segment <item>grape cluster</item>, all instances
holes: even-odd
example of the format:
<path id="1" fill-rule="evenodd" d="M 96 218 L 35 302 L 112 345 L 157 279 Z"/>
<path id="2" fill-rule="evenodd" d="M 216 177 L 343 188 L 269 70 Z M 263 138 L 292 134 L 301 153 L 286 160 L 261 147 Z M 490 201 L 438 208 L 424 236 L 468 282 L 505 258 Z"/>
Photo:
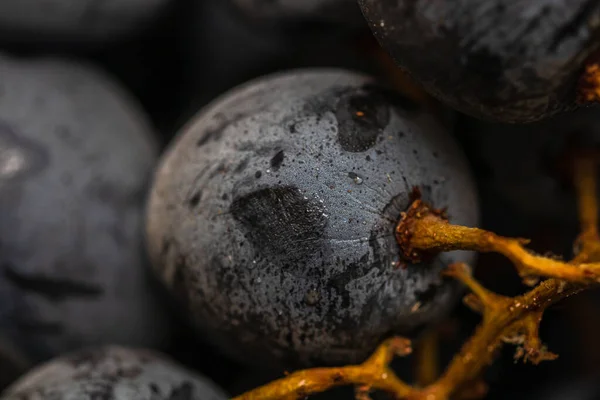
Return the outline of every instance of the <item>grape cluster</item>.
<path id="1" fill-rule="evenodd" d="M 600 139 L 600 113 L 591 103 L 596 99 L 595 75 L 600 9 L 598 2 L 579 0 L 507 0 L 439 2 L 416 0 L 150 0 L 1 0 L 0 5 L 0 400 L 222 400 L 299 368 L 362 363 L 385 340 L 397 335 L 418 339 L 455 313 L 463 286 L 441 273 L 454 263 L 477 264 L 474 251 L 450 251 L 417 261 L 403 255 L 397 227 L 416 198 L 433 205 L 451 224 L 526 229 L 552 222 L 560 248 L 565 231 L 576 227 L 575 200 L 561 156 L 574 147 L 594 148 Z M 352 398 L 344 390 L 318 395 L 325 400 Z M 514 282 L 500 282 L 510 292 Z"/>

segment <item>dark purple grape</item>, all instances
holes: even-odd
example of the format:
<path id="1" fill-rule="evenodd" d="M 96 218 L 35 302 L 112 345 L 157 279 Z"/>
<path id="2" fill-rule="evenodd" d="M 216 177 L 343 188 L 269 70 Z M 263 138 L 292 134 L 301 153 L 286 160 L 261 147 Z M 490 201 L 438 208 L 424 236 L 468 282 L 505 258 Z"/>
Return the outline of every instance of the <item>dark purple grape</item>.
<path id="1" fill-rule="evenodd" d="M 501 122 L 528 122 L 541 119 L 562 111 L 575 108 L 577 93 L 576 89 L 584 61 L 597 51 L 600 43 L 596 39 L 600 30 L 600 2 L 585 0 L 491 0 L 487 1 L 473 0 L 439 1 L 421 0 L 358 0 L 364 15 L 381 45 L 431 93 L 458 110 L 476 117 Z"/>
<path id="2" fill-rule="evenodd" d="M 148 350 L 124 348 L 117 346 L 85 349 L 62 356 L 37 367 L 18 380 L 3 393 L 2 400 L 60 400 L 83 399 L 139 400 L 224 400 L 229 397 L 211 381 L 204 377 L 189 371 L 165 356 Z"/>
<path id="3" fill-rule="evenodd" d="M 148 247 L 156 271 L 193 320 L 224 351 L 261 366 L 264 359 L 293 364 L 350 363 L 364 359 L 383 338 L 394 333 L 411 333 L 449 312 L 459 291 L 456 282 L 442 280 L 439 273 L 450 261 L 474 261 L 471 253 L 447 253 L 426 264 L 399 267 L 400 252 L 393 233 L 397 222 L 410 203 L 412 187 L 420 186 L 425 198 L 438 207 L 448 207 L 452 222 L 469 225 L 477 224 L 478 207 L 469 172 L 458 147 L 436 120 L 416 103 L 382 87 L 368 77 L 338 69 L 306 69 L 267 76 L 232 90 L 201 111 L 182 131 L 164 155 L 154 181 L 147 214 Z"/>
<path id="4" fill-rule="evenodd" d="M 149 278 L 143 250 L 142 211 L 148 180 L 157 157 L 157 148 L 153 130 L 139 105 L 108 76 L 91 66 L 54 59 L 17 60 L 0 55 L 0 332 L 35 359 L 44 359 L 81 346 L 108 343 L 154 346 L 162 343 L 169 329 L 166 317 Z"/>

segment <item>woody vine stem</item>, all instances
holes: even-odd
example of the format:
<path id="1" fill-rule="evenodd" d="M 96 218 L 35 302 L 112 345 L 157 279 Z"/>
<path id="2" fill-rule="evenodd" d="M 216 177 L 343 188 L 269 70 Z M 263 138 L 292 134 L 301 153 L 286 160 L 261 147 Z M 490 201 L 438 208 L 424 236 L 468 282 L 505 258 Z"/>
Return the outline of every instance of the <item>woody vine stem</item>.
<path id="1" fill-rule="evenodd" d="M 465 250 L 500 253 L 510 260 L 526 283 L 534 287 L 524 294 L 516 297 L 506 297 L 489 291 L 473 278 L 467 264 L 453 264 L 443 273 L 461 282 L 471 291 L 464 299 L 465 304 L 482 315 L 482 321 L 473 334 L 438 379 L 423 387 L 411 386 L 403 381 L 388 367 L 394 356 L 405 356 L 411 352 L 410 340 L 399 337 L 388 339 L 362 364 L 335 368 L 316 368 L 299 371 L 239 396 L 233 400 L 259 400 L 302 399 L 312 394 L 324 391 L 336 386 L 353 385 L 356 389 L 356 399 L 369 400 L 369 391 L 376 390 L 388 392 L 398 399 L 415 400 L 444 400 L 456 397 L 478 398 L 485 394 L 485 385 L 480 378 L 484 370 L 493 360 L 498 350 L 506 343 L 517 345 L 515 358 L 536 364 L 542 361 L 556 359 L 556 355 L 549 352 L 541 342 L 538 332 L 544 311 L 551 305 L 569 296 L 598 285 L 600 281 L 600 237 L 598 231 L 598 200 L 596 194 L 597 169 L 599 161 L 596 155 L 582 154 L 572 160 L 573 177 L 578 203 L 581 232 L 575 242 L 576 255 L 569 263 L 535 254 L 524 247 L 529 240 L 503 237 L 481 229 L 450 224 L 441 211 L 416 198 L 397 226 L 396 236 L 407 261 L 417 263 L 444 251 Z"/>

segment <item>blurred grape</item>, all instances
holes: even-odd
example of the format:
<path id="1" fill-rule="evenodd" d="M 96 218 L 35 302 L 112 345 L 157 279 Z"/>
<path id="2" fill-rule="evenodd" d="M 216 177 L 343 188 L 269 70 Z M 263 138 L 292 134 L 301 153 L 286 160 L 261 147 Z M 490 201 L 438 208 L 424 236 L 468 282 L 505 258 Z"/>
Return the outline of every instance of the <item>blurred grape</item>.
<path id="1" fill-rule="evenodd" d="M 37 367 L 6 389 L 1 399 L 6 400 L 73 400 L 77 399 L 152 400 L 225 400 L 227 395 L 210 380 L 200 375 L 187 370 L 169 358 L 161 354 L 143 349 L 126 348 L 118 346 L 107 346 L 96 348 L 87 348 L 73 353 L 69 353 Z"/>
<path id="2" fill-rule="evenodd" d="M 147 273 L 142 247 L 141 217 L 147 183 L 157 155 L 156 143 L 151 125 L 135 100 L 108 76 L 89 65 L 52 59 L 19 60 L 0 56 L 0 331 L 35 359 L 44 359 L 81 346 L 108 343 L 154 346 L 160 345 L 167 336 L 167 321 Z"/>

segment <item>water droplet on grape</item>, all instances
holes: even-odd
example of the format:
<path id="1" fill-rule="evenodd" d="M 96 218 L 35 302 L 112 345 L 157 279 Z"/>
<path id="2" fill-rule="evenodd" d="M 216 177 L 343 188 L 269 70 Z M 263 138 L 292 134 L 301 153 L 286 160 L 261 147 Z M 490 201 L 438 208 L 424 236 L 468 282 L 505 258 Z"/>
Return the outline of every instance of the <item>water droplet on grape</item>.
<path id="1" fill-rule="evenodd" d="M 348 175 L 348 177 L 352 179 L 355 184 L 359 185 L 363 183 L 364 179 L 357 174 L 353 172 L 349 172 Z"/>

